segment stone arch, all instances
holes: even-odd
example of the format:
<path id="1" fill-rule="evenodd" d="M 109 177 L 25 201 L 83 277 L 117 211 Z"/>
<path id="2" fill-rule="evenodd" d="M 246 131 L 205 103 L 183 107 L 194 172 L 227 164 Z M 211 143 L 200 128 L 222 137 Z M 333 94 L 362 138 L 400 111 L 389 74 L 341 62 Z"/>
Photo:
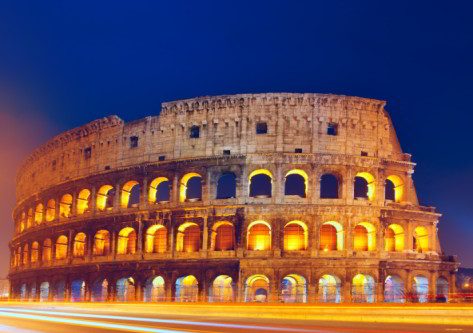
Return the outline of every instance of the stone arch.
<path id="1" fill-rule="evenodd" d="M 299 169 L 293 169 L 288 172 L 285 176 L 285 195 L 294 195 L 299 196 L 303 198 L 307 197 L 308 189 L 308 177 L 307 173 L 303 170 Z"/>
<path id="2" fill-rule="evenodd" d="M 362 222 L 355 226 L 354 231 L 354 251 L 376 251 L 376 228 L 370 223 L 366 222 Z"/>
<path id="3" fill-rule="evenodd" d="M 73 280 L 71 283 L 71 302 L 81 302 L 85 301 L 85 297 L 86 285 L 85 281 L 83 279 L 79 279 L 77 280 Z"/>
<path id="4" fill-rule="evenodd" d="M 200 227 L 195 223 L 191 222 L 187 222 L 180 225 L 178 229 L 177 237 L 176 242 L 176 252 L 198 252 L 200 248 Z"/>
<path id="5" fill-rule="evenodd" d="M 58 259 L 63 259 L 67 258 L 68 246 L 68 237 L 64 235 L 62 235 L 58 237 L 56 241 L 56 249 L 55 258 Z"/>
<path id="6" fill-rule="evenodd" d="M 306 279 L 302 275 L 294 274 L 289 274 L 282 279 L 281 284 L 281 295 L 283 303 L 307 303 L 308 298 L 307 285 Z"/>
<path id="7" fill-rule="evenodd" d="M 404 283 L 401 277 L 397 275 L 388 275 L 384 282 L 384 302 L 389 303 L 404 303 Z"/>
<path id="8" fill-rule="evenodd" d="M 116 301 L 119 302 L 134 302 L 135 300 L 135 280 L 134 278 L 130 276 L 131 277 L 124 277 L 117 280 L 116 285 Z"/>
<path id="9" fill-rule="evenodd" d="M 264 275 L 260 274 L 256 274 L 247 278 L 245 283 L 244 302 L 267 302 L 269 294 L 269 279 Z"/>
<path id="10" fill-rule="evenodd" d="M 38 261 L 39 259 L 39 243 L 36 241 L 35 240 L 32 244 L 31 249 L 31 263 L 34 263 Z"/>
<path id="11" fill-rule="evenodd" d="M 428 233 L 427 228 L 420 226 L 415 228 L 414 232 L 413 243 L 413 247 L 414 251 L 421 253 L 425 253 L 429 251 L 429 237 Z"/>
<path id="12" fill-rule="evenodd" d="M 193 172 L 185 174 L 181 179 L 180 190 L 180 202 L 191 201 L 195 201 L 202 200 L 202 177 L 200 174 Z"/>
<path id="13" fill-rule="evenodd" d="M 121 191 L 120 206 L 122 209 L 129 208 L 134 208 L 138 207 L 140 200 L 140 185 L 137 181 L 131 180 L 133 181 L 129 181 L 124 184 Z"/>
<path id="14" fill-rule="evenodd" d="M 342 226 L 340 223 L 333 221 L 327 221 L 321 225 L 320 230 L 320 250 L 323 251 L 337 251 L 335 250 L 342 251 L 344 248 L 344 231 Z"/>
<path id="15" fill-rule="evenodd" d="M 77 233 L 74 239 L 73 248 L 73 257 L 83 257 L 87 255 L 87 245 L 86 247 L 87 241 L 87 237 L 85 233 L 81 232 Z"/>
<path id="16" fill-rule="evenodd" d="M 86 189 L 82 189 L 79 193 L 77 200 L 77 206 L 76 210 L 78 215 L 81 215 L 88 212 L 90 208 L 91 194 L 90 190 Z"/>
<path id="17" fill-rule="evenodd" d="M 43 220 L 43 213 L 44 207 L 43 209 L 43 204 L 39 203 L 36 207 L 35 212 L 35 221 L 37 225 L 41 224 Z"/>
<path id="18" fill-rule="evenodd" d="M 376 284 L 374 278 L 370 275 L 358 274 L 353 277 L 352 284 L 352 302 L 357 303 L 374 303 L 376 296 Z"/>
<path id="19" fill-rule="evenodd" d="M 218 178 L 218 180 L 216 190 L 216 199 L 225 199 L 236 198 L 236 177 L 235 173 L 231 172 L 223 172 Z"/>
<path id="20" fill-rule="evenodd" d="M 248 226 L 247 237 L 247 250 L 271 250 L 271 226 L 267 222 L 263 221 L 254 221 Z"/>
<path id="21" fill-rule="evenodd" d="M 149 190 L 148 199 L 149 203 L 168 202 L 169 200 L 169 179 L 165 177 L 157 177 L 150 183 Z"/>
<path id="22" fill-rule="evenodd" d="M 358 172 L 355 177 L 354 190 L 354 198 L 359 200 L 366 199 L 371 201 L 375 199 L 376 193 L 376 182 L 374 177 L 371 173 L 367 172 Z"/>
<path id="23" fill-rule="evenodd" d="M 113 186 L 109 185 L 105 185 L 101 186 L 97 194 L 96 203 L 96 209 L 100 211 L 110 210 L 113 208 L 114 204 L 115 190 Z"/>
<path id="24" fill-rule="evenodd" d="M 209 302 L 234 302 L 235 286 L 231 277 L 227 275 L 219 275 L 213 280 L 212 285 L 209 291 Z"/>
<path id="25" fill-rule="evenodd" d="M 403 201 L 404 197 L 404 185 L 402 180 L 399 176 L 395 175 L 391 175 L 386 178 L 385 183 L 385 200 L 391 200 L 396 202 L 400 202 Z"/>
<path id="26" fill-rule="evenodd" d="M 108 300 L 108 295 L 109 281 L 104 278 L 96 280 L 92 285 L 91 292 L 91 301 L 94 302 L 104 302 Z"/>
<path id="27" fill-rule="evenodd" d="M 269 170 L 263 169 L 258 169 L 250 173 L 249 178 L 249 197 L 272 197 L 272 184 L 273 178 L 272 174 Z"/>
<path id="28" fill-rule="evenodd" d="M 146 232 L 145 245 L 145 253 L 165 253 L 167 250 L 167 229 L 165 226 L 157 224 L 158 225 L 153 225 L 148 228 Z"/>
<path id="29" fill-rule="evenodd" d="M 233 224 L 228 221 L 219 221 L 212 226 L 211 243 L 211 250 L 218 251 L 230 251 L 235 249 L 235 240 L 234 229 Z"/>
<path id="30" fill-rule="evenodd" d="M 93 250 L 93 255 L 96 256 L 106 256 L 110 254 L 110 234 L 108 230 L 103 229 L 96 232 L 94 237 Z"/>
<path id="31" fill-rule="evenodd" d="M 444 303 L 448 302 L 449 290 L 449 284 L 448 279 L 442 276 L 438 276 L 436 282 L 436 302 L 439 303 Z"/>
<path id="32" fill-rule="evenodd" d="M 28 263 L 28 255 L 29 249 L 28 244 L 25 244 L 23 247 L 23 265 L 27 265 Z"/>
<path id="33" fill-rule="evenodd" d="M 285 225 L 284 230 L 284 251 L 289 251 L 308 250 L 308 227 L 304 222 L 300 221 L 291 221 Z"/>
<path id="34" fill-rule="evenodd" d="M 165 279 L 161 276 L 152 276 L 146 280 L 144 288 L 144 302 L 161 302 L 165 301 Z"/>
<path id="35" fill-rule="evenodd" d="M 20 285 L 20 298 L 19 296 L 20 301 L 27 301 L 28 291 L 28 287 L 26 283 L 24 283 Z"/>
<path id="36" fill-rule="evenodd" d="M 117 254 L 134 254 L 136 251 L 136 245 L 137 237 L 135 229 L 131 227 L 126 227 L 122 229 L 121 229 L 118 236 L 117 250 Z"/>
<path id="37" fill-rule="evenodd" d="M 60 201 L 59 210 L 60 214 L 60 218 L 66 218 L 71 217 L 72 213 L 72 202 L 73 198 L 71 194 L 64 194 L 61 199 Z"/>
<path id="38" fill-rule="evenodd" d="M 58 302 L 64 302 L 65 300 L 66 284 L 64 279 L 60 279 L 55 282 L 54 286 L 53 301 Z"/>
<path id="39" fill-rule="evenodd" d="M 329 274 L 323 274 L 319 279 L 318 301 L 326 303 L 340 303 L 342 298 L 341 291 L 341 281 L 339 277 L 335 275 Z"/>
<path id="40" fill-rule="evenodd" d="M 48 239 L 45 239 L 43 243 L 42 254 L 42 261 L 46 261 L 45 262 L 53 260 L 52 259 L 52 243 L 51 239 L 47 238 Z"/>
<path id="41" fill-rule="evenodd" d="M 331 173 L 325 173 L 327 174 L 323 174 L 320 178 L 320 198 L 323 199 L 336 199 L 340 198 L 340 183 L 339 178 L 335 175 Z"/>
<path id="42" fill-rule="evenodd" d="M 53 221 L 55 218 L 56 206 L 56 202 L 54 199 L 50 199 L 47 204 L 46 215 L 46 221 L 49 222 Z"/>
<path id="43" fill-rule="evenodd" d="M 176 287 L 176 293 L 175 302 L 197 302 L 198 298 L 198 282 L 197 278 L 193 275 L 189 275 L 180 277 L 175 281 Z"/>
<path id="44" fill-rule="evenodd" d="M 413 295 L 411 296 L 413 302 L 426 303 L 429 301 L 428 295 L 429 283 L 428 278 L 423 275 L 418 275 L 414 276 L 412 280 L 412 287 Z"/>
<path id="45" fill-rule="evenodd" d="M 21 214 L 20 226 L 20 230 L 18 231 L 23 232 L 25 230 L 26 226 L 26 214 L 27 213 L 23 212 Z"/>
<path id="46" fill-rule="evenodd" d="M 45 281 L 40 284 L 40 297 L 39 301 L 42 302 L 47 302 L 49 299 L 50 287 L 49 282 Z"/>
<path id="47" fill-rule="evenodd" d="M 387 229 L 386 227 L 385 240 L 385 251 L 394 252 L 403 252 L 404 250 L 404 230 L 401 225 L 395 224 L 390 224 Z"/>
<path id="48" fill-rule="evenodd" d="M 26 226 L 27 229 L 31 228 L 33 224 L 33 210 L 34 209 L 30 208 L 28 210 Z"/>

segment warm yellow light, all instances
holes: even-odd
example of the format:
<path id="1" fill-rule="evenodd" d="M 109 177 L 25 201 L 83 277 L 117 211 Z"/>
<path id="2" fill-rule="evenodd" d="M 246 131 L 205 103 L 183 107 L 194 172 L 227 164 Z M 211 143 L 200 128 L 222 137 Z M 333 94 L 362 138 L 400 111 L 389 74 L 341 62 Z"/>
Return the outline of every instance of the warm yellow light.
<path id="1" fill-rule="evenodd" d="M 360 177 L 365 179 L 368 184 L 368 190 L 367 195 L 369 200 L 371 200 L 375 199 L 375 180 L 374 176 L 369 173 L 365 172 L 361 172 L 356 174 L 356 177 Z"/>
<path id="2" fill-rule="evenodd" d="M 403 197 L 404 191 L 403 183 L 400 177 L 393 175 L 390 176 L 386 178 L 392 182 L 394 186 L 395 202 L 399 202 L 403 201 Z"/>
<path id="3" fill-rule="evenodd" d="M 323 250 L 324 252 L 328 252 L 328 248 L 325 247 Z"/>
<path id="4" fill-rule="evenodd" d="M 164 177 L 158 177 L 152 181 L 150 185 L 149 192 L 148 201 L 151 203 L 155 203 L 156 201 L 157 190 L 159 186 L 162 182 L 169 181 L 168 178 Z"/>
<path id="5" fill-rule="evenodd" d="M 194 177 L 198 177 L 202 178 L 203 177 L 199 174 L 195 173 L 188 173 L 182 177 L 180 187 L 180 202 L 185 202 L 187 197 L 187 185 L 189 180 Z"/>
<path id="6" fill-rule="evenodd" d="M 469 287 L 469 284 L 467 283 L 464 284 L 465 287 Z"/>
<path id="7" fill-rule="evenodd" d="M 307 197 L 308 189 L 308 176 L 306 172 L 302 170 L 298 169 L 293 169 L 287 173 L 285 177 L 287 178 L 289 175 L 296 174 L 302 176 L 304 179 L 305 190 L 305 194 Z"/>

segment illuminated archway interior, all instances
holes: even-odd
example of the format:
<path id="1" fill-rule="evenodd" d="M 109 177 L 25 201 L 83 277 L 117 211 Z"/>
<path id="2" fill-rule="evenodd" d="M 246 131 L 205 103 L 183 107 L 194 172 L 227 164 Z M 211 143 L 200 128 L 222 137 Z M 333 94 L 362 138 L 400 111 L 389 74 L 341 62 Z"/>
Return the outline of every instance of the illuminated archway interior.
<path id="1" fill-rule="evenodd" d="M 117 250 L 117 254 L 134 254 L 136 251 L 136 232 L 133 228 L 129 227 L 127 227 L 122 229 L 119 233 L 118 238 Z"/>
<path id="2" fill-rule="evenodd" d="M 48 221 L 49 222 L 54 220 L 55 218 L 56 206 L 56 202 L 54 199 L 50 199 L 48 202 L 47 206 L 46 215 L 46 221 Z"/>
<path id="3" fill-rule="evenodd" d="M 100 230 L 98 231 L 97 231 L 94 238 L 93 251 L 93 255 L 96 256 L 106 256 L 110 254 L 110 238 L 109 231 L 107 230 Z"/>
<path id="4" fill-rule="evenodd" d="M 202 177 L 200 174 L 192 172 L 187 174 L 182 177 L 180 187 L 180 202 L 184 202 L 191 199 L 196 200 L 202 200 L 202 190 L 201 185 Z M 192 183 L 188 183 L 192 180 Z"/>
<path id="5" fill-rule="evenodd" d="M 144 301 L 147 302 L 160 302 L 165 301 L 165 292 L 164 285 L 165 283 L 163 277 L 159 276 L 155 276 L 148 279 L 145 284 L 144 291 Z"/>
<path id="6" fill-rule="evenodd" d="M 189 222 L 181 225 L 178 229 L 176 247 L 176 252 L 198 252 L 200 249 L 200 227 L 195 223 Z"/>
<path id="7" fill-rule="evenodd" d="M 151 203 L 161 202 L 165 202 L 169 201 L 169 182 L 168 178 L 164 177 L 159 177 L 154 179 L 151 183 L 149 187 L 148 201 Z"/>
<path id="8" fill-rule="evenodd" d="M 400 202 L 403 201 L 404 191 L 404 185 L 402 180 L 399 176 L 393 175 L 390 176 L 386 178 L 385 187 L 386 185 L 385 192 L 385 198 L 389 200 L 392 200 L 396 202 Z"/>
<path id="9" fill-rule="evenodd" d="M 322 224 L 320 228 L 320 251 L 333 251 L 337 250 L 340 251 L 344 249 L 344 232 L 343 228 L 340 223 L 333 221 L 329 221 Z"/>
<path id="10" fill-rule="evenodd" d="M 416 252 L 423 253 L 428 252 L 429 250 L 429 245 L 428 232 L 426 228 L 424 227 L 416 227 L 414 231 L 413 248 Z"/>
<path id="11" fill-rule="evenodd" d="M 385 251 L 398 252 L 402 252 L 404 249 L 404 232 L 403 228 L 399 225 L 395 224 L 391 224 L 386 230 L 385 237 Z"/>
<path id="12" fill-rule="evenodd" d="M 371 303 L 375 302 L 376 289 L 376 285 L 374 279 L 368 275 L 358 274 L 353 278 L 352 285 L 352 302 L 357 303 Z"/>
<path id="13" fill-rule="evenodd" d="M 88 212 L 91 207 L 90 206 L 91 194 L 90 190 L 86 189 L 84 189 L 80 191 L 80 192 L 77 199 L 77 214 L 80 215 Z"/>
<path id="14" fill-rule="evenodd" d="M 104 302 L 108 300 L 108 290 L 109 284 L 107 279 L 101 279 L 103 280 L 98 280 L 93 283 L 91 293 L 91 298 L 92 302 Z"/>
<path id="15" fill-rule="evenodd" d="M 71 216 L 72 212 L 72 195 L 68 194 L 66 194 L 61 198 L 60 205 L 60 217 L 62 218 L 66 218 Z"/>
<path id="16" fill-rule="evenodd" d="M 376 231 L 375 227 L 371 224 L 366 222 L 362 222 L 355 227 L 354 232 L 355 230 L 354 241 L 354 251 L 376 251 Z"/>
<path id="17" fill-rule="evenodd" d="M 198 298 L 198 282 L 196 278 L 192 275 L 187 276 L 178 278 L 176 281 L 176 297 L 175 302 L 196 302 Z"/>
<path id="18" fill-rule="evenodd" d="M 296 274 L 292 274 L 287 276 L 282 280 L 281 291 L 282 295 L 281 296 L 284 303 L 307 303 L 307 289 L 306 278 Z"/>
<path id="19" fill-rule="evenodd" d="M 307 173 L 303 170 L 297 169 L 293 169 L 286 174 L 285 179 L 285 195 L 296 195 L 305 198 L 308 192 L 308 177 Z"/>
<path id="20" fill-rule="evenodd" d="M 354 197 L 360 199 L 366 198 L 371 201 L 375 199 L 376 186 L 375 182 L 375 178 L 370 173 L 366 172 L 360 172 L 355 175 L 354 193 Z"/>
<path id="21" fill-rule="evenodd" d="M 56 242 L 56 259 L 63 259 L 67 258 L 68 238 L 64 235 L 60 235 L 62 236 L 59 236 Z"/>
<path id="22" fill-rule="evenodd" d="M 232 278 L 226 275 L 220 275 L 214 279 L 209 297 L 209 302 L 233 302 L 233 287 Z"/>
<path id="23" fill-rule="evenodd" d="M 340 279 L 336 276 L 332 275 L 323 275 L 319 280 L 319 296 L 318 301 L 322 302 L 333 303 L 341 303 L 341 283 Z"/>
<path id="24" fill-rule="evenodd" d="M 116 281 L 116 298 L 117 302 L 131 302 L 135 301 L 135 282 L 133 278 L 131 277 L 127 277 L 129 278 L 122 278 Z"/>
<path id="25" fill-rule="evenodd" d="M 265 169 L 258 169 L 250 173 L 249 178 L 249 197 L 272 197 L 272 181 L 273 177 L 270 171 Z"/>
<path id="26" fill-rule="evenodd" d="M 412 290 L 414 293 L 414 295 L 419 303 L 427 303 L 428 301 L 428 291 L 429 283 L 428 278 L 424 277 L 425 276 L 418 275 L 413 278 L 412 283 Z"/>
<path id="27" fill-rule="evenodd" d="M 389 303 L 404 303 L 404 284 L 402 280 L 399 276 L 395 275 L 390 275 L 385 278 L 384 297 L 384 302 Z"/>
<path id="28" fill-rule="evenodd" d="M 167 228 L 162 225 L 154 225 L 150 227 L 146 230 L 145 247 L 145 253 L 163 253 L 167 251 Z"/>
<path id="29" fill-rule="evenodd" d="M 136 181 L 127 181 L 129 182 L 125 183 L 121 191 L 120 207 L 123 208 L 134 208 L 138 207 L 140 200 L 140 187 L 138 182 Z"/>
<path id="30" fill-rule="evenodd" d="M 73 256 L 76 257 L 82 257 L 86 255 L 86 237 L 85 233 L 78 233 L 75 237 L 73 247 Z"/>
<path id="31" fill-rule="evenodd" d="M 248 227 L 247 242 L 247 249 L 250 250 L 263 250 L 261 251 L 271 250 L 271 227 L 267 222 L 263 221 L 256 221 L 251 223 Z"/>
<path id="32" fill-rule="evenodd" d="M 234 250 L 234 231 L 233 224 L 227 221 L 221 221 L 212 226 L 211 244 L 211 249 L 217 251 L 225 251 Z"/>
<path id="33" fill-rule="evenodd" d="M 96 209 L 101 211 L 106 210 L 112 209 L 114 204 L 113 202 L 114 200 L 115 191 L 112 185 L 103 185 L 99 190 L 97 194 L 96 203 Z"/>
<path id="34" fill-rule="evenodd" d="M 308 247 L 308 229 L 306 224 L 300 221 L 292 221 L 287 223 L 284 229 L 284 250 L 289 251 L 306 250 Z"/>
<path id="35" fill-rule="evenodd" d="M 258 275 L 253 275 L 248 278 L 245 284 L 245 302 L 264 302 L 268 301 L 269 291 L 269 279 L 264 275 L 256 274 Z"/>

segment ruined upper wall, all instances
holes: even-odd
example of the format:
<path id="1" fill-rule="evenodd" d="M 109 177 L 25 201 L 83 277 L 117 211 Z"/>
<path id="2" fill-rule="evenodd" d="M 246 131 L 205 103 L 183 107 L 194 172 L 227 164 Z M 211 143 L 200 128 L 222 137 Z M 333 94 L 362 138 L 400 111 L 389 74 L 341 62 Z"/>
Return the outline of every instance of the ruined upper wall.
<path id="1" fill-rule="evenodd" d="M 231 154 L 291 152 L 301 148 L 304 153 L 318 153 L 359 155 L 363 152 L 375 157 L 405 160 L 388 114 L 384 109 L 385 101 L 346 96 L 318 94 L 269 93 L 203 97 L 166 103 L 162 104 L 160 116 L 149 117 L 128 123 L 115 116 L 100 119 L 62 134 L 40 146 L 29 156 L 17 174 L 17 200 L 21 200 L 31 195 L 61 182 L 90 175 L 102 171 L 136 164 L 154 162 L 163 157 L 167 160 L 206 156 L 222 155 L 224 150 L 229 150 Z M 256 134 L 257 122 L 267 122 L 268 134 Z M 200 126 L 200 138 L 190 138 L 189 133 L 192 126 Z M 328 124 L 336 125 L 337 135 L 327 135 Z M 138 138 L 137 147 L 133 147 L 133 137 Z"/>

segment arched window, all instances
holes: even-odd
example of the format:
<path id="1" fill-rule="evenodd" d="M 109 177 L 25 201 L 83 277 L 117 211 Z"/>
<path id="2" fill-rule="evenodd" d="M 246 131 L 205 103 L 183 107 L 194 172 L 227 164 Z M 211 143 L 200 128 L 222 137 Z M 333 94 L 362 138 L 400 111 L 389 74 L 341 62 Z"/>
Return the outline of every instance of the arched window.
<path id="1" fill-rule="evenodd" d="M 27 265 L 28 263 L 28 254 L 29 250 L 28 248 L 28 244 L 25 244 L 23 248 L 23 265 Z"/>
<path id="2" fill-rule="evenodd" d="M 232 282 L 232 278 L 226 275 L 221 275 L 214 279 L 212 284 L 212 288 L 210 289 L 209 302 L 233 302 L 234 287 Z"/>
<path id="3" fill-rule="evenodd" d="M 251 276 L 246 280 L 245 287 L 245 291 L 244 296 L 245 302 L 268 302 L 269 286 L 269 279 L 264 275 L 257 274 Z"/>
<path id="4" fill-rule="evenodd" d="M 180 190 L 180 202 L 184 202 L 188 200 L 191 201 L 197 201 L 202 199 L 202 176 L 196 173 L 188 173 L 182 177 L 181 181 Z"/>
<path id="5" fill-rule="evenodd" d="M 303 222 L 299 221 L 290 221 L 284 228 L 284 251 L 293 251 L 306 250 L 308 246 L 308 237 L 307 226 Z"/>
<path id="6" fill-rule="evenodd" d="M 43 206 L 42 204 L 38 204 L 36 207 L 35 214 L 35 221 L 38 225 L 41 224 L 41 223 L 43 219 Z"/>
<path id="7" fill-rule="evenodd" d="M 414 237 L 413 242 L 414 242 L 413 246 L 414 250 L 420 253 L 425 253 L 429 251 L 429 245 L 428 232 L 426 228 L 424 227 L 416 227 L 414 231 Z"/>
<path id="8" fill-rule="evenodd" d="M 385 200 L 395 201 L 395 186 L 393 182 L 391 180 L 387 179 L 385 181 Z"/>
<path id="9" fill-rule="evenodd" d="M 216 198 L 219 199 L 224 199 L 235 198 L 236 196 L 236 175 L 233 173 L 225 173 L 220 176 L 218 180 Z"/>
<path id="10" fill-rule="evenodd" d="M 138 207 L 140 200 L 140 186 L 138 182 L 136 181 L 128 181 L 123 187 L 121 193 L 121 202 L 120 206 L 122 209 L 125 208 L 134 208 Z"/>
<path id="11" fill-rule="evenodd" d="M 404 249 L 404 232 L 403 228 L 399 225 L 395 224 L 391 224 L 386 230 L 385 237 L 385 251 L 396 252 L 402 252 Z"/>
<path id="12" fill-rule="evenodd" d="M 90 208 L 91 192 L 87 189 L 83 189 L 79 194 L 78 198 L 77 199 L 77 214 L 80 215 L 88 212 Z"/>
<path id="13" fill-rule="evenodd" d="M 51 239 L 45 239 L 43 243 L 42 256 L 42 261 L 50 261 L 52 258 L 52 244 Z"/>
<path id="14" fill-rule="evenodd" d="M 186 276 L 178 278 L 176 281 L 176 295 L 175 302 L 196 302 L 198 298 L 198 282 L 196 278 L 191 275 Z"/>
<path id="15" fill-rule="evenodd" d="M 108 280 L 106 279 L 100 279 L 94 282 L 91 289 L 91 301 L 94 302 L 104 302 L 108 300 Z"/>
<path id="16" fill-rule="evenodd" d="M 281 283 L 281 287 L 282 299 L 284 303 L 307 303 L 307 295 L 308 297 L 306 278 L 296 274 L 292 274 L 285 277 L 284 278 Z"/>
<path id="17" fill-rule="evenodd" d="M 323 223 L 320 229 L 320 251 L 330 251 L 343 250 L 344 246 L 344 234 L 342 226 L 338 222 L 331 221 Z"/>
<path id="18" fill-rule="evenodd" d="M 400 202 L 403 201 L 404 189 L 403 181 L 400 177 L 395 175 L 390 175 L 385 181 L 385 199 L 387 200 L 391 200 L 396 202 Z"/>
<path id="19" fill-rule="evenodd" d="M 68 194 L 66 194 L 61 198 L 60 205 L 60 218 L 67 218 L 71 216 L 72 210 L 72 195 Z"/>
<path id="20" fill-rule="evenodd" d="M 319 280 L 319 294 L 318 301 L 328 303 L 341 303 L 341 280 L 337 276 L 331 275 L 323 275 Z"/>
<path id="21" fill-rule="evenodd" d="M 255 221 L 248 226 L 247 245 L 248 250 L 271 250 L 271 229 L 270 225 L 266 222 L 262 221 Z"/>
<path id="22" fill-rule="evenodd" d="M 39 251 L 39 243 L 37 242 L 33 242 L 32 245 L 31 252 L 31 263 L 33 263 L 37 262 L 39 258 L 38 259 Z"/>
<path id="23" fill-rule="evenodd" d="M 259 169 L 252 172 L 249 176 L 249 193 L 250 197 L 272 197 L 272 174 L 267 170 L 263 169 Z"/>
<path id="24" fill-rule="evenodd" d="M 389 303 L 404 303 L 404 284 L 402 280 L 399 276 L 395 275 L 389 275 L 385 280 L 384 302 Z"/>
<path id="25" fill-rule="evenodd" d="M 64 235 L 62 235 L 58 237 L 56 243 L 56 259 L 63 259 L 67 258 L 68 238 Z"/>
<path id="26" fill-rule="evenodd" d="M 93 255 L 96 256 L 106 256 L 110 254 L 110 240 L 109 231 L 107 230 L 100 230 L 98 231 L 97 231 L 94 238 L 93 251 Z"/>
<path id="27" fill-rule="evenodd" d="M 61 281 L 56 282 L 54 289 L 53 297 L 53 301 L 58 302 L 64 302 L 65 298 L 65 281 L 63 280 L 59 280 Z"/>
<path id="28" fill-rule="evenodd" d="M 355 251 L 376 251 L 376 230 L 373 225 L 369 223 L 364 222 L 359 224 L 355 227 L 354 248 Z"/>
<path id="29" fill-rule="evenodd" d="M 71 301 L 74 302 L 81 302 L 85 300 L 85 293 L 86 289 L 85 282 L 84 280 L 73 280 L 71 284 Z"/>
<path id="30" fill-rule="evenodd" d="M 117 302 L 134 302 L 135 300 L 135 282 L 133 278 L 131 277 L 127 277 L 129 278 L 122 278 L 117 281 L 116 286 L 116 298 Z"/>
<path id="31" fill-rule="evenodd" d="M 26 213 L 24 212 L 23 211 L 21 215 L 20 228 L 20 232 L 23 232 L 25 230 L 26 226 Z"/>
<path id="32" fill-rule="evenodd" d="M 149 190 L 149 194 L 148 199 L 150 203 L 156 203 L 160 202 L 164 203 L 169 201 L 169 182 L 168 178 L 164 177 L 158 177 L 153 180 L 150 185 Z"/>
<path id="33" fill-rule="evenodd" d="M 428 301 L 428 293 L 429 283 L 428 278 L 424 277 L 425 276 L 418 275 L 413 278 L 412 283 L 412 289 L 414 293 L 415 298 L 412 302 L 427 303 Z"/>
<path id="34" fill-rule="evenodd" d="M 185 223 L 181 225 L 178 229 L 176 248 L 176 251 L 181 252 L 198 252 L 200 249 L 200 229 L 198 225 L 194 223 Z"/>
<path id="35" fill-rule="evenodd" d="M 127 228 L 124 228 L 119 232 L 117 248 L 117 254 L 134 254 L 136 251 L 136 233 L 134 229 L 130 227 L 125 227 Z"/>
<path id="36" fill-rule="evenodd" d="M 369 173 L 365 172 L 361 172 L 356 174 L 354 186 L 354 199 L 360 199 L 375 200 L 375 180 L 373 176 Z"/>
<path id="37" fill-rule="evenodd" d="M 112 209 L 112 208 L 114 204 L 115 193 L 115 189 L 110 185 L 103 185 L 99 190 L 97 194 L 96 203 L 96 209 L 100 211 L 108 210 Z"/>
<path id="38" fill-rule="evenodd" d="M 56 209 L 56 202 L 54 199 L 50 199 L 48 202 L 47 206 L 46 217 L 46 221 L 48 221 L 49 222 L 54 220 L 55 219 Z"/>
<path id="39" fill-rule="evenodd" d="M 285 195 L 296 195 L 304 198 L 307 196 L 308 186 L 308 176 L 306 172 L 298 169 L 290 170 L 286 175 L 285 180 Z"/>
<path id="40" fill-rule="evenodd" d="M 359 274 L 353 278 L 352 285 L 352 303 L 374 303 L 376 294 L 376 284 L 372 276 L 367 275 Z"/>
<path id="41" fill-rule="evenodd" d="M 40 302 L 47 302 L 49 298 L 49 283 L 47 282 L 42 282 L 40 286 Z"/>
<path id="42" fill-rule="evenodd" d="M 154 276 L 146 280 L 144 291 L 144 302 L 161 302 L 165 301 L 165 291 L 164 286 L 165 282 L 162 276 Z"/>
<path id="43" fill-rule="evenodd" d="M 28 211 L 27 218 L 27 222 L 26 226 L 28 229 L 32 227 L 33 217 L 33 210 L 31 207 Z"/>
<path id="44" fill-rule="evenodd" d="M 234 250 L 234 229 L 231 223 L 226 221 L 222 221 L 215 224 L 212 228 L 212 238 L 211 240 L 212 246 L 210 247 L 216 251 L 223 251 Z"/>
<path id="45" fill-rule="evenodd" d="M 436 283 L 436 302 L 439 303 L 444 303 L 448 302 L 448 293 L 449 295 L 448 288 L 448 280 L 444 277 L 438 277 Z"/>
<path id="46" fill-rule="evenodd" d="M 323 199 L 338 199 L 339 197 L 339 183 L 337 177 L 331 174 L 325 174 L 321 176 L 320 183 L 320 198 Z"/>
<path id="47" fill-rule="evenodd" d="M 86 254 L 86 242 L 87 236 L 83 233 L 78 233 L 75 237 L 73 247 L 73 257 L 84 257 Z"/>
<path id="48" fill-rule="evenodd" d="M 154 225 L 149 227 L 146 233 L 145 246 L 145 253 L 163 253 L 167 251 L 167 228 L 161 225 Z"/>
<path id="49" fill-rule="evenodd" d="M 21 260 L 21 255 L 22 249 L 20 245 L 17 249 L 16 254 L 16 261 L 19 266 L 23 264 Z"/>

